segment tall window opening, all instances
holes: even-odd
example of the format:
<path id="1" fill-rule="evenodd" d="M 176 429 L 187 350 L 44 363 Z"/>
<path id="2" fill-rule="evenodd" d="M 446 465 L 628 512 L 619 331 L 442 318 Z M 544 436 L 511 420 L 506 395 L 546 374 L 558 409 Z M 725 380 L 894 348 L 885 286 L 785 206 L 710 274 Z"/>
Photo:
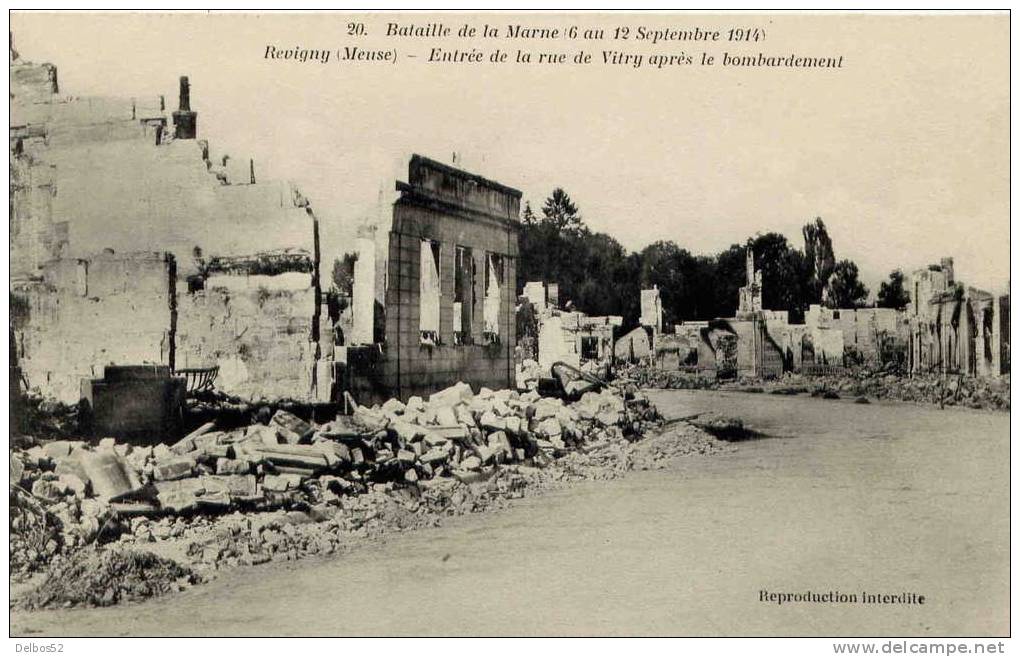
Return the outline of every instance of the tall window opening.
<path id="1" fill-rule="evenodd" d="M 453 310 L 453 320 L 454 344 L 470 344 L 472 335 L 473 291 L 474 282 L 472 252 L 470 248 L 457 246 L 455 254 L 455 284 Z"/>
<path id="2" fill-rule="evenodd" d="M 483 338 L 488 343 L 498 343 L 500 336 L 500 323 L 501 293 L 504 277 L 504 260 L 499 254 L 487 253 L 486 261 L 485 295 L 483 313 L 484 325 Z"/>
<path id="3" fill-rule="evenodd" d="M 421 243 L 419 299 L 420 307 L 420 332 L 422 344 L 434 345 L 439 344 L 439 322 L 441 293 L 440 288 L 440 243 L 424 238 Z"/>

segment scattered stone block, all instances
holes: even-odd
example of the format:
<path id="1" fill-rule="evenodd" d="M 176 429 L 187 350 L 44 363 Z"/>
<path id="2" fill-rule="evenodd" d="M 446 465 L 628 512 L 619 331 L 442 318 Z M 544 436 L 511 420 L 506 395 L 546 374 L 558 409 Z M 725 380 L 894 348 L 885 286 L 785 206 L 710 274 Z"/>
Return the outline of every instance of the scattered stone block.
<path id="1" fill-rule="evenodd" d="M 501 417 L 496 414 L 492 409 L 483 414 L 479 420 L 479 425 L 484 429 L 490 431 L 502 430 L 506 429 L 506 421 Z"/>
<path id="2" fill-rule="evenodd" d="M 10 481 L 12 484 L 19 485 L 24 475 L 24 465 L 20 459 L 12 453 L 10 455 Z"/>
<path id="3" fill-rule="evenodd" d="M 205 491 L 204 485 L 196 478 L 182 480 L 164 481 L 158 481 L 154 483 L 157 493 L 157 498 L 161 508 L 178 513 L 197 508 L 198 496 Z"/>
<path id="4" fill-rule="evenodd" d="M 513 434 L 517 435 L 521 433 L 523 428 L 522 419 L 516 415 L 512 415 L 504 419 L 505 430 Z"/>
<path id="5" fill-rule="evenodd" d="M 236 457 L 236 453 L 233 444 L 216 444 L 202 448 L 202 452 L 210 459 L 216 459 L 221 458 L 232 459 Z"/>
<path id="6" fill-rule="evenodd" d="M 468 401 L 474 396 L 469 384 L 459 382 L 443 390 L 429 396 L 429 404 L 434 407 L 443 406 L 453 406 L 462 401 Z"/>
<path id="7" fill-rule="evenodd" d="M 395 420 L 390 425 L 390 429 L 394 431 L 398 437 L 406 444 L 412 442 L 417 438 L 421 437 L 425 432 L 422 428 L 403 420 Z"/>
<path id="8" fill-rule="evenodd" d="M 449 454 L 445 449 L 433 448 L 420 457 L 420 459 L 424 464 L 432 466 L 443 463 L 449 458 Z"/>
<path id="9" fill-rule="evenodd" d="M 540 421 L 537 431 L 539 434 L 549 437 L 554 436 L 558 436 L 563 432 L 559 420 L 554 417 L 548 417 L 545 419 Z"/>
<path id="10" fill-rule="evenodd" d="M 230 459 L 221 457 L 216 459 L 216 475 L 247 474 L 251 469 L 251 462 L 241 459 Z"/>
<path id="11" fill-rule="evenodd" d="M 397 399 L 390 399 L 383 403 L 381 410 L 384 413 L 388 415 L 399 415 L 403 413 L 406 408 L 404 404 Z"/>
<path id="12" fill-rule="evenodd" d="M 55 460 L 69 456 L 72 448 L 70 441 L 59 440 L 47 443 L 41 448 L 47 458 Z"/>
<path id="13" fill-rule="evenodd" d="M 88 452 L 82 451 L 79 459 L 87 479 L 91 484 L 93 495 L 104 501 L 116 501 L 122 497 L 139 491 L 142 487 L 142 483 L 135 472 L 124 459 L 112 451 Z"/>
<path id="14" fill-rule="evenodd" d="M 429 431 L 424 436 L 424 443 L 430 447 L 444 447 L 449 441 L 437 432 Z"/>
<path id="15" fill-rule="evenodd" d="M 293 414 L 282 409 L 277 411 L 272 417 L 270 421 L 270 426 L 275 428 L 282 438 L 289 444 L 298 444 L 309 438 L 314 431 L 312 425 Z"/>
<path id="16" fill-rule="evenodd" d="M 463 440 L 468 438 L 470 434 L 469 430 L 463 425 L 456 424 L 448 426 L 438 426 L 428 427 L 428 431 L 449 440 Z"/>
<path id="17" fill-rule="evenodd" d="M 33 483 L 31 491 L 34 496 L 39 498 L 48 502 L 55 502 L 61 499 L 64 493 L 64 489 L 57 481 L 42 479 L 38 479 Z"/>
<path id="18" fill-rule="evenodd" d="M 65 491 L 72 494 L 76 497 L 81 498 L 85 497 L 86 491 L 86 483 L 75 474 L 62 474 L 58 476 L 58 483 Z"/>
<path id="19" fill-rule="evenodd" d="M 194 468 L 196 464 L 192 458 L 182 457 L 176 459 L 165 461 L 156 465 L 153 472 L 153 478 L 157 481 L 170 481 L 190 477 L 193 473 Z"/>
<path id="20" fill-rule="evenodd" d="M 435 424 L 446 427 L 458 425 L 457 415 L 452 406 L 442 406 L 435 409 Z"/>
<path id="21" fill-rule="evenodd" d="M 262 480 L 262 488 L 268 492 L 286 492 L 290 487 L 290 480 L 284 475 L 265 475 Z"/>
<path id="22" fill-rule="evenodd" d="M 487 445 L 482 445 L 475 448 L 476 453 L 482 464 L 487 465 L 493 462 L 497 451 L 496 449 Z"/>

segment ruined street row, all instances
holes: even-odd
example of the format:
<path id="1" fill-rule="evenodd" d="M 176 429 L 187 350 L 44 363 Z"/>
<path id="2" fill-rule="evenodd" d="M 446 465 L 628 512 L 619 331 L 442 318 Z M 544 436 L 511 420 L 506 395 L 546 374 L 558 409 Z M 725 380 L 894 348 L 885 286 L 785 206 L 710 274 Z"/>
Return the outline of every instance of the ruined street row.
<path id="1" fill-rule="evenodd" d="M 26 62 L 12 42 L 10 135 L 11 563 L 17 577 L 48 574 L 47 583 L 24 600 L 30 608 L 70 604 L 106 605 L 183 588 L 220 568 L 336 552 L 362 528 L 420 526 L 439 516 L 478 510 L 561 480 L 609 477 L 680 455 L 720 453 L 754 432 L 732 417 L 681 417 L 665 423 L 640 388 L 712 388 L 821 397 L 883 398 L 1008 411 L 1010 296 L 978 290 L 957 279 L 952 256 L 906 275 L 900 307 L 808 305 L 802 317 L 764 306 L 766 279 L 751 242 L 742 251 L 743 272 L 732 315 L 667 322 L 661 290 L 651 284 L 633 295 L 633 316 L 587 313 L 561 281 L 524 279 L 522 191 L 426 156 L 410 156 L 405 180 L 385 181 L 398 195 L 380 225 L 364 222 L 352 243 L 324 248 L 314 202 L 293 183 L 264 179 L 255 160 L 223 153 L 200 131 L 200 103 L 187 76 L 180 77 L 177 98 L 81 97 L 63 91 L 54 65 Z"/>

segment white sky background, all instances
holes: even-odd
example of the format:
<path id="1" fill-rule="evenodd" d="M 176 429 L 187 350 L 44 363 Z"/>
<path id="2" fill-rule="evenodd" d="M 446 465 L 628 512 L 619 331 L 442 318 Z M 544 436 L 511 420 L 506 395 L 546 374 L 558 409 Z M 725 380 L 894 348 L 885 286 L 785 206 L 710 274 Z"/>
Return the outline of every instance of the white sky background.
<path id="1" fill-rule="evenodd" d="M 952 254 L 960 280 L 984 289 L 1004 290 L 1009 274 L 1009 16 L 799 16 L 587 15 L 562 18 L 562 25 L 730 26 L 765 25 L 767 42 L 739 50 L 773 55 L 844 54 L 843 70 L 653 69 L 426 64 L 430 45 L 518 48 L 521 42 L 415 44 L 381 37 L 387 21 L 505 26 L 510 21 L 550 25 L 555 17 L 431 14 L 407 16 L 77 15 L 14 14 L 11 19 L 16 48 L 26 60 L 57 64 L 62 94 L 133 96 L 164 94 L 175 108 L 178 75 L 189 74 L 200 137 L 210 140 L 213 151 L 255 158 L 257 176 L 295 180 L 321 219 L 325 260 L 352 249 L 357 223 L 387 217 L 395 179 L 406 179 L 407 160 L 413 151 L 447 162 L 456 151 L 463 168 L 522 190 L 537 211 L 554 186 L 566 188 L 592 229 L 607 232 L 632 251 L 667 238 L 696 253 L 715 253 L 758 232 L 779 231 L 802 249 L 801 226 L 819 215 L 826 221 L 838 257 L 856 260 L 872 292 L 892 268 L 914 269 Z M 360 43 L 420 55 L 397 65 L 295 63 L 263 60 L 266 45 L 330 49 L 359 43 L 345 37 L 345 23 L 366 20 L 371 36 Z M 582 46 L 597 54 L 617 45 L 556 42 L 546 49 L 571 52 Z M 701 52 L 698 45 L 675 43 L 656 52 Z"/>

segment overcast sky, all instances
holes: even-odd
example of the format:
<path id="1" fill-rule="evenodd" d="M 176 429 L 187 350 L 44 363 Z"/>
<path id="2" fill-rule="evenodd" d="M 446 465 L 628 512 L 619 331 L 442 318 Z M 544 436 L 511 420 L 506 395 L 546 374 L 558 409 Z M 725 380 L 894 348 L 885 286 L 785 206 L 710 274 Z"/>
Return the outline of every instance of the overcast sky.
<path id="1" fill-rule="evenodd" d="M 554 186 L 566 188 L 591 228 L 611 234 L 631 250 L 658 240 L 672 240 L 695 253 L 714 253 L 759 232 L 780 231 L 801 249 L 800 226 L 820 215 L 828 225 L 837 257 L 855 259 L 872 289 L 893 268 L 911 269 L 954 255 L 958 278 L 985 289 L 1003 289 L 1009 276 L 1009 25 L 1007 16 L 758 16 L 628 15 L 567 17 L 561 24 L 678 27 L 752 25 L 766 27 L 765 42 L 730 50 L 773 55 L 844 55 L 842 70 L 777 70 L 683 67 L 673 69 L 478 65 L 453 67 L 425 63 L 430 45 L 457 47 L 453 42 L 423 44 L 381 37 L 387 21 L 505 26 L 509 21 L 549 25 L 553 18 L 419 14 L 364 17 L 370 36 L 355 42 L 344 35 L 352 16 L 78 15 L 13 14 L 11 21 L 18 51 L 27 60 L 57 64 L 62 94 L 135 96 L 164 94 L 176 104 L 177 76 L 189 74 L 201 138 L 209 139 L 215 151 L 255 158 L 258 174 L 296 181 L 323 222 L 324 255 L 347 251 L 357 223 L 386 216 L 396 179 L 406 179 L 407 160 L 413 151 L 447 162 L 458 152 L 462 167 L 523 191 L 536 210 Z M 262 58 L 267 46 L 334 49 L 353 44 L 398 49 L 399 64 L 283 63 Z M 679 43 L 655 47 L 628 41 L 630 52 L 698 53 L 701 46 Z M 543 49 L 501 39 L 489 45 L 479 41 L 464 46 Z M 574 53 L 582 45 L 558 40 L 544 49 Z M 618 47 L 609 41 L 582 46 L 595 54 Z"/>

